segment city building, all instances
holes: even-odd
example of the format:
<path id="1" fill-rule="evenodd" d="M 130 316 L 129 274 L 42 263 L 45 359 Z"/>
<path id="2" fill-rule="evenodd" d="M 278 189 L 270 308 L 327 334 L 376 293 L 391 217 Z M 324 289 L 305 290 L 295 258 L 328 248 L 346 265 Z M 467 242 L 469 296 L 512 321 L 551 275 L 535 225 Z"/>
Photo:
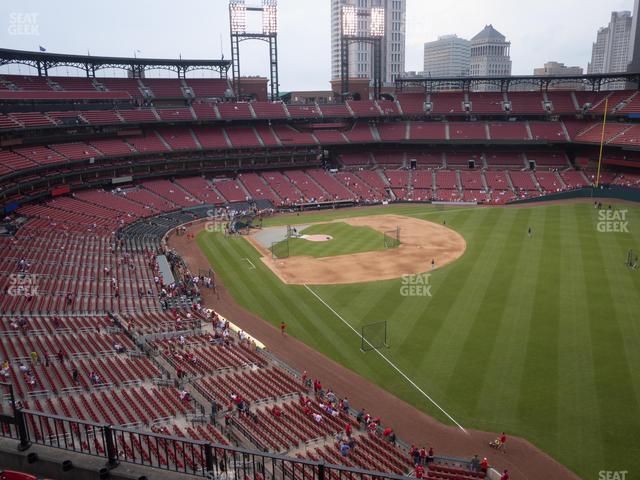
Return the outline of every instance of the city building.
<path id="1" fill-rule="evenodd" d="M 471 42 L 456 35 L 447 35 L 439 37 L 436 41 L 426 42 L 424 45 L 424 66 L 423 71 L 428 75 L 435 77 L 445 77 L 449 76 L 456 77 L 465 76 L 469 75 L 471 51 Z"/>
<path id="2" fill-rule="evenodd" d="M 510 42 L 506 41 L 506 37 L 499 32 L 491 25 L 487 25 L 483 30 L 471 39 L 470 70 L 470 75 L 475 77 L 480 76 L 511 76 L 512 64 L 510 57 Z M 489 85 L 479 85 L 477 91 L 488 91 L 497 88 Z"/>
<path id="3" fill-rule="evenodd" d="M 341 34 L 341 17 L 342 7 L 348 5 L 365 10 L 374 7 L 381 7 L 385 9 L 385 34 L 382 47 L 382 76 L 384 84 L 392 84 L 396 77 L 402 74 L 405 68 L 405 38 L 406 0 L 331 0 L 331 76 L 333 80 L 340 78 L 341 50 L 340 40 Z M 364 43 L 355 43 L 350 45 L 349 56 L 349 69 L 350 77 L 359 78 L 373 78 L 373 52 L 372 45 Z M 369 19 L 365 15 L 358 18 L 357 35 L 366 37 L 369 27 Z"/>
<path id="4" fill-rule="evenodd" d="M 533 76 L 560 76 L 583 75 L 583 68 L 578 66 L 567 67 L 565 64 L 553 61 L 550 61 L 545 63 L 543 67 L 535 68 L 533 72 Z M 549 90 L 580 90 L 584 88 L 584 83 L 578 80 L 576 81 L 564 81 L 561 83 L 555 83 L 549 86 Z"/>
<path id="5" fill-rule="evenodd" d="M 587 73 L 592 74 L 626 72 L 631 61 L 633 49 L 631 40 L 632 30 L 632 16 L 630 11 L 621 11 L 619 12 L 612 12 L 610 21 L 608 25 L 599 29 L 597 33 L 596 40 L 592 47 L 592 53 L 591 60 L 588 65 Z M 624 82 L 617 82 L 614 84 L 609 84 L 608 88 L 615 89 L 621 89 L 625 87 Z"/>

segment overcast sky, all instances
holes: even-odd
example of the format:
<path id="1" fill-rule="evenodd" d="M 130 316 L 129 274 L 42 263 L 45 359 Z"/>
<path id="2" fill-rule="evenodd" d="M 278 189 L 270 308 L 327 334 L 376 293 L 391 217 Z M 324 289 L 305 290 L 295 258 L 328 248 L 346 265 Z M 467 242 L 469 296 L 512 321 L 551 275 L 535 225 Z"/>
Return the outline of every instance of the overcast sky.
<path id="1" fill-rule="evenodd" d="M 220 58 L 221 52 L 230 59 L 227 0 L 106 0 L 1 0 L 0 5 L 0 18 L 4 25 L 0 30 L 0 44 L 6 48 L 37 50 L 41 44 L 50 52 L 101 55 L 132 56 L 135 49 L 140 57 Z M 464 0 L 450 1 L 407 0 L 406 71 L 422 70 L 424 42 L 436 39 L 439 35 L 455 33 L 464 38 L 470 38 L 490 23 L 510 40 L 514 74 L 531 74 L 534 68 L 550 60 L 586 67 L 597 30 L 608 23 L 611 11 L 633 9 L 633 0 L 539 0 L 535 3 L 512 0 Z M 329 88 L 330 70 L 330 0 L 279 0 L 279 58 L 281 91 Z M 268 61 L 266 43 L 250 42 L 242 46 L 242 73 L 246 75 L 268 74 Z M 28 73 L 28 68 L 12 66 L 10 73 Z M 55 73 L 66 75 L 64 68 Z"/>

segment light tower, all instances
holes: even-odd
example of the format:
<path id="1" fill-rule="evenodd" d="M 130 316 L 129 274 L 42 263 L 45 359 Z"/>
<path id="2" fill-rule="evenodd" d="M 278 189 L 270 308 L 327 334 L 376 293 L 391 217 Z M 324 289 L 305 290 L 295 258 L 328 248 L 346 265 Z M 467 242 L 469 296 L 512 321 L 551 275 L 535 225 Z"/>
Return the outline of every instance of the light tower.
<path id="1" fill-rule="evenodd" d="M 279 94 L 278 71 L 277 30 L 277 0 L 262 0 L 261 6 L 249 6 L 245 4 L 245 0 L 229 0 L 229 8 L 231 47 L 233 84 L 236 94 L 240 94 L 240 42 L 247 40 L 259 40 L 267 42 L 269 46 L 270 68 L 270 96 L 272 101 L 278 99 Z M 247 13 L 259 12 L 262 16 L 262 32 L 247 32 Z"/>
<path id="2" fill-rule="evenodd" d="M 379 98 L 381 92 L 382 80 L 382 41 L 385 35 L 385 9 L 381 7 L 363 8 L 359 8 L 352 5 L 344 5 L 341 11 L 341 33 L 340 37 L 341 47 L 341 87 L 343 96 L 349 93 L 349 45 L 356 43 L 367 43 L 373 45 L 373 80 L 374 98 Z M 369 26 L 367 34 L 361 35 L 358 28 L 359 20 L 362 16 L 369 19 Z"/>

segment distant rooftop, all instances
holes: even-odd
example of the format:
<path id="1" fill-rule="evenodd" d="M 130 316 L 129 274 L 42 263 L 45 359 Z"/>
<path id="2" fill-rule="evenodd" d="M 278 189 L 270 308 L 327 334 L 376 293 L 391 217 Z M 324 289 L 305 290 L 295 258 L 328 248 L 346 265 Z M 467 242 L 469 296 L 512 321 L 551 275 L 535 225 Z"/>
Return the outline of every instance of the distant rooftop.
<path id="1" fill-rule="evenodd" d="M 489 24 L 484 27 L 484 29 L 472 38 L 472 42 L 485 41 L 495 41 L 504 42 L 506 39 L 506 37 L 496 30 L 493 25 Z"/>

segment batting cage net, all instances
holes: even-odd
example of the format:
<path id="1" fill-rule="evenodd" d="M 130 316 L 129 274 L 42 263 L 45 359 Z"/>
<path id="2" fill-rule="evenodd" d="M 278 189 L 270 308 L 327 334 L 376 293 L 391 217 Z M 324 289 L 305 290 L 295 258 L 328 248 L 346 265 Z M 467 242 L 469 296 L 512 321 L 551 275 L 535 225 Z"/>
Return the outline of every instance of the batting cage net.
<path id="1" fill-rule="evenodd" d="M 289 257 L 289 240 L 288 238 L 284 240 L 279 242 L 273 242 L 270 249 L 272 254 L 272 259 L 283 259 Z"/>
<path id="2" fill-rule="evenodd" d="M 367 351 L 375 350 L 380 348 L 387 347 L 387 322 L 384 321 L 363 325 L 361 329 L 361 349 L 366 352 Z"/>
<path id="3" fill-rule="evenodd" d="M 397 229 L 386 231 L 384 233 L 384 248 L 397 248 L 400 244 L 400 227 L 395 228 Z"/>

